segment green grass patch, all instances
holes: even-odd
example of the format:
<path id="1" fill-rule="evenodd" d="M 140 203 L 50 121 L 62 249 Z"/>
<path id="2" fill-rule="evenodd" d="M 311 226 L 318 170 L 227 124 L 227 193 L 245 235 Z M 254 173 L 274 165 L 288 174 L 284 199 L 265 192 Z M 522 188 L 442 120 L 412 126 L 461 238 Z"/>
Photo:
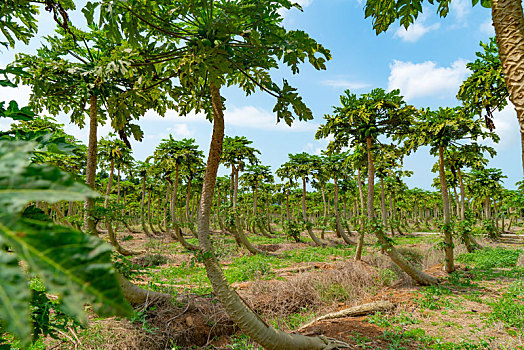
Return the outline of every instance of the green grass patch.
<path id="1" fill-rule="evenodd" d="M 510 250 L 499 247 L 495 248 L 486 248 L 475 251 L 471 253 L 465 253 L 458 256 L 456 260 L 463 263 L 470 264 L 480 269 L 505 268 L 511 268 L 516 266 L 521 251 L 515 250 Z"/>
<path id="2" fill-rule="evenodd" d="M 332 257 L 339 257 L 346 258 L 351 257 L 354 253 L 354 248 L 346 245 L 339 245 L 331 247 L 308 247 L 301 249 L 293 250 L 284 252 L 283 255 L 287 261 L 295 263 L 308 262 L 325 262 L 331 260 Z"/>
<path id="3" fill-rule="evenodd" d="M 503 322 L 507 328 L 508 333 L 511 335 L 524 334 L 524 284 L 521 280 L 510 285 L 507 291 L 502 296 L 502 298 L 488 304 L 494 309 L 489 318 L 491 320 L 499 320 Z"/>

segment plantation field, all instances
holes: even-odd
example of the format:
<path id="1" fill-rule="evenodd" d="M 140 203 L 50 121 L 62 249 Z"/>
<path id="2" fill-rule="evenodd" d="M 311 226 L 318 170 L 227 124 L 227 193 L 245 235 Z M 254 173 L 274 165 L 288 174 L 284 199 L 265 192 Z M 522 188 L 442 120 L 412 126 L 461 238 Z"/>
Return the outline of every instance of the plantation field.
<path id="1" fill-rule="evenodd" d="M 227 350 L 459 349 L 524 350 L 524 39 L 524 11 L 520 0 L 435 0 L 0 0 L 0 350 Z"/>
<path id="2" fill-rule="evenodd" d="M 327 246 L 315 247 L 306 238 L 303 243 L 292 243 L 281 234 L 275 234 L 274 239 L 250 234 L 249 239 L 259 248 L 274 254 L 270 256 L 251 255 L 237 246 L 233 238 L 217 231 L 212 234 L 217 254 L 224 268 L 227 279 L 240 296 L 270 324 L 278 329 L 310 335 L 322 334 L 348 343 L 354 349 L 524 349 L 524 254 L 521 237 L 502 238 L 497 242 L 482 240 L 485 249 L 468 254 L 463 246 L 457 247 L 457 271 L 448 276 L 443 270 L 442 255 L 436 246 L 439 236 L 408 234 L 397 238 L 398 248 L 416 264 L 442 280 L 438 286 L 418 287 L 379 250 L 372 239 L 366 241 L 363 260 L 359 262 L 353 260 L 355 249 L 346 245 L 331 232 L 326 233 Z M 122 232 L 119 237 L 129 237 L 121 244 L 128 249 L 146 251 L 140 256 L 117 259 L 118 269 L 138 285 L 149 290 L 167 293 L 177 297 L 190 296 L 192 302 L 159 303 L 147 302 L 128 320 L 115 318 L 99 319 L 92 314 L 87 328 L 72 328 L 57 340 L 41 339 L 32 349 L 52 348 L 58 345 L 63 349 L 261 349 L 233 325 L 215 298 L 204 268 L 194 255 L 169 238 L 150 239 L 139 233 Z M 321 315 L 355 306 L 383 300 L 393 302 L 393 308 L 364 315 L 322 320 L 309 324 Z M 200 307 L 193 305 L 195 299 L 202 300 Z"/>

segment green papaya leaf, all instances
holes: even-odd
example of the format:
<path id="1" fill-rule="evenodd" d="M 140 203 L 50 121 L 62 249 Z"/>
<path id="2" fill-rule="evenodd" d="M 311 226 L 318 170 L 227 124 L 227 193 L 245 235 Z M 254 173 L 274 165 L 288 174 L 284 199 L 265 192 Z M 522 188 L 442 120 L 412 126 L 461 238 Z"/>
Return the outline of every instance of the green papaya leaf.
<path id="1" fill-rule="evenodd" d="M 5 329 L 9 332 L 26 341 L 31 339 L 31 329 L 29 305 L 30 295 L 26 279 L 23 272 L 18 264 L 18 260 L 14 254 L 6 252 L 0 246 L 0 318 L 5 324 Z M 0 237 L 0 244 L 2 240 Z"/>
<path id="2" fill-rule="evenodd" d="M 26 106 L 26 107 L 19 108 L 16 101 L 10 101 L 8 107 L 4 108 L 5 101 L 0 102 L 0 117 L 10 118 L 14 120 L 28 121 L 33 119 L 36 116 L 32 109 Z"/>
<path id="3" fill-rule="evenodd" d="M 30 164 L 30 155 L 36 144 L 29 142 L 15 142 L 0 140 L 0 212 L 7 213 L 17 213 L 21 211 L 28 202 L 42 200 L 52 203 L 64 200 L 76 201 L 83 200 L 87 197 L 95 197 L 99 195 L 86 186 L 78 183 L 68 174 L 61 171 L 57 168 L 46 165 L 34 164 Z"/>
<path id="4" fill-rule="evenodd" d="M 64 312 L 82 322 L 86 321 L 83 304 L 87 302 L 92 305 L 95 312 L 101 316 L 119 315 L 124 316 L 129 315 L 130 307 L 125 301 L 114 271 L 111 260 L 111 247 L 102 240 L 73 229 L 48 222 L 42 222 L 9 215 L 0 215 L 0 236 L 5 243 L 15 251 L 19 258 L 26 262 L 31 272 L 37 274 L 51 294 L 56 294 L 62 299 Z"/>

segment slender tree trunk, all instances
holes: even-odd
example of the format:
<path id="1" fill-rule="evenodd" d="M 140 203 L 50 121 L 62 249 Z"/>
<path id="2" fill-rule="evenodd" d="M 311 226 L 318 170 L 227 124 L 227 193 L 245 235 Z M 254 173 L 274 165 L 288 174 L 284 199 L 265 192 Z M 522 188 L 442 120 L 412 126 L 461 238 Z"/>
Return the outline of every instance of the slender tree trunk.
<path id="1" fill-rule="evenodd" d="M 187 187 L 186 196 L 185 213 L 186 219 L 189 223 L 190 219 L 189 207 L 190 205 L 191 191 L 192 179 L 190 176 L 188 179 Z"/>
<path id="2" fill-rule="evenodd" d="M 334 208 L 336 223 L 336 228 L 337 234 L 341 236 L 346 243 L 350 245 L 355 245 L 355 241 L 354 243 L 345 233 L 340 221 L 338 206 L 338 181 L 337 177 L 334 177 Z"/>
<path id="3" fill-rule="evenodd" d="M 152 232 L 155 234 L 159 234 L 159 233 L 155 228 L 153 225 L 152 221 L 154 212 L 152 216 L 151 209 L 151 189 L 148 193 L 148 223 L 150 227 Z"/>
<path id="4" fill-rule="evenodd" d="M 385 200 L 384 185 L 384 181 L 383 177 L 380 178 L 381 186 L 381 205 L 382 223 L 385 228 L 387 224 L 386 219 L 386 209 Z"/>
<path id="5" fill-rule="evenodd" d="M 106 197 L 104 203 L 104 207 L 107 208 L 110 194 L 112 186 L 114 175 L 114 160 L 112 157 L 111 162 L 110 169 L 110 173 L 107 186 L 106 189 Z"/>
<path id="6" fill-rule="evenodd" d="M 450 203 L 448 195 L 448 190 L 445 176 L 444 165 L 444 149 L 442 145 L 439 145 L 439 173 L 441 189 L 443 204 L 443 213 L 444 217 L 443 224 L 443 229 L 445 248 L 445 267 L 447 272 L 450 273 L 455 270 L 454 263 L 454 258 L 452 234 L 450 224 L 451 224 L 450 207 Z"/>
<path id="7" fill-rule="evenodd" d="M 462 172 L 461 171 L 458 167 L 457 172 L 459 182 L 460 192 L 460 219 L 463 220 L 465 219 L 465 189 L 462 176 Z"/>
<path id="8" fill-rule="evenodd" d="M 176 203 L 177 201 L 178 190 L 179 174 L 179 166 L 178 162 L 175 166 L 175 178 L 173 184 L 173 190 L 171 196 L 170 208 L 171 218 L 172 223 L 175 224 L 177 223 L 176 213 L 177 207 Z"/>
<path id="9" fill-rule="evenodd" d="M 90 98 L 89 125 L 89 136 L 87 156 L 86 177 L 86 185 L 95 190 L 95 184 L 97 161 L 97 114 L 98 110 L 97 101 L 97 97 L 92 94 Z M 84 232 L 94 235 L 98 235 L 96 228 L 95 221 L 91 216 L 91 212 L 94 207 L 94 198 L 87 198 L 84 202 Z"/>
<path id="10" fill-rule="evenodd" d="M 117 169 L 117 205 L 121 204 L 120 203 L 120 183 L 121 177 L 120 170 L 120 166 L 118 166 Z"/>
<path id="11" fill-rule="evenodd" d="M 238 192 L 239 176 L 239 169 L 235 167 L 234 170 L 234 186 L 233 199 L 234 207 L 236 208 Z"/>
<path id="12" fill-rule="evenodd" d="M 286 190 L 286 215 L 287 221 L 289 221 L 291 216 L 290 213 L 289 196 L 289 190 Z"/>
<path id="13" fill-rule="evenodd" d="M 149 237 L 153 237 L 154 236 L 150 233 L 145 224 L 144 211 L 145 202 L 146 188 L 146 176 L 142 176 L 142 191 L 140 212 L 140 216 L 141 226 L 145 234 Z"/>
<path id="14" fill-rule="evenodd" d="M 360 204 L 361 214 L 358 219 L 359 220 L 360 232 L 357 245 L 356 252 L 354 259 L 357 261 L 360 261 L 362 256 L 363 244 L 364 246 L 365 230 L 364 228 L 365 224 L 364 216 L 365 210 L 364 197 L 362 185 L 361 174 L 360 167 L 357 170 L 357 178 L 360 200 Z"/>
<path id="15" fill-rule="evenodd" d="M 300 335 L 286 333 L 268 326 L 263 320 L 250 309 L 229 285 L 215 255 L 209 232 L 209 220 L 214 188 L 221 155 L 224 132 L 224 125 L 222 101 L 217 87 L 210 85 L 214 113 L 213 132 L 202 190 L 201 201 L 198 218 L 198 229 L 199 243 L 208 277 L 219 300 L 233 321 L 239 326 L 241 330 L 266 349 L 271 350 L 327 350 L 328 340 L 318 337 L 308 337 Z"/>
<path id="16" fill-rule="evenodd" d="M 385 251 L 395 264 L 418 283 L 422 285 L 433 285 L 438 283 L 438 279 L 425 273 L 414 266 L 400 254 L 380 228 L 377 228 L 373 230 L 384 251 Z M 372 223 L 374 219 L 373 197 L 374 193 L 374 171 L 375 171 L 372 153 L 372 141 L 369 136 L 366 141 L 367 145 L 368 167 L 368 186 L 367 209 L 367 214 L 368 222 Z"/>
<path id="17" fill-rule="evenodd" d="M 522 166 L 524 171 L 524 88 L 523 75 L 524 77 L 524 16 L 521 0 L 491 0 L 492 12 L 492 16 L 504 77 L 509 93 L 509 97 L 515 108 L 520 126 L 522 151 Z"/>
<path id="18" fill-rule="evenodd" d="M 322 246 L 323 244 L 316 236 L 313 231 L 310 223 L 307 217 L 306 208 L 306 179 L 304 176 L 302 179 L 303 184 L 302 199 L 302 215 L 304 223 L 307 225 L 307 231 L 309 235 L 312 239 L 316 245 Z"/>

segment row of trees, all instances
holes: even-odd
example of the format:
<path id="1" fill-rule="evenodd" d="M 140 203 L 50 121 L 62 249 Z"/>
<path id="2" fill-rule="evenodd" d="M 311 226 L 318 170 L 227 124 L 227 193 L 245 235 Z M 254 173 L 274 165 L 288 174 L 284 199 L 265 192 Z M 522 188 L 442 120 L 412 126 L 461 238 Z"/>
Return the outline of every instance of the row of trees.
<path id="1" fill-rule="evenodd" d="M 50 37 L 36 55 L 20 55 L 7 72 L 17 76 L 17 81 L 32 86 L 31 106 L 38 112 L 44 109 L 53 114 L 64 112 L 71 114 L 72 122 L 89 126 L 85 179 L 87 186 L 95 188 L 98 157 L 97 126 L 109 121 L 127 147 L 129 136 L 141 141 L 143 134 L 135 121 L 151 108 L 163 115 L 168 108 L 174 108 L 181 114 L 203 111 L 213 123 L 211 144 L 203 175 L 197 214 L 198 247 L 187 245 L 201 257 L 215 292 L 233 321 L 248 335 L 267 349 L 329 349 L 345 345 L 330 339 L 287 334 L 265 324 L 228 285 L 216 256 L 210 236 L 210 223 L 217 181 L 217 171 L 222 158 L 224 139 L 223 98 L 219 92 L 223 86 L 236 85 L 248 94 L 260 90 L 274 97 L 277 120 L 291 124 L 295 116 L 302 120 L 312 119 L 312 114 L 293 87 L 285 80 L 279 87 L 268 73 L 279 64 L 288 66 L 294 74 L 299 72 L 299 65 L 307 60 L 315 69 L 325 69 L 325 62 L 331 58 L 329 51 L 303 32 L 283 28 L 280 10 L 297 6 L 286 0 L 260 2 L 244 1 L 157 1 L 153 3 L 136 0 L 123 2 L 105 1 L 89 2 L 82 10 L 90 26 L 88 31 L 78 29 L 70 21 L 66 11 L 75 7 L 71 0 L 51 0 L 45 2 L 45 9 L 52 13 L 58 25 L 57 35 Z M 386 136 L 384 141 L 403 142 L 399 147 L 405 153 L 427 143 L 438 156 L 447 270 L 453 271 L 453 248 L 449 193 L 446 178 L 446 158 L 450 173 L 462 184 L 462 172 L 469 164 L 456 165 L 445 154 L 460 139 L 487 136 L 474 119 L 468 106 L 420 112 L 405 103 L 397 91 L 387 93 L 378 89 L 359 97 L 347 92 L 319 132 L 318 137 L 333 135 L 337 141 L 329 149 L 328 157 L 336 157 L 342 145 L 361 149 L 356 168 L 360 216 L 366 213 L 366 220 L 359 218 L 360 248 L 365 232 L 373 232 L 391 258 L 415 279 L 423 284 L 436 283 L 435 279 L 418 271 L 397 252 L 375 216 L 375 174 L 385 182 L 390 165 L 378 166 L 379 154 L 395 154 L 395 147 L 382 147 L 379 138 Z M 521 76 L 524 16 L 520 2 L 513 0 L 481 2 L 492 9 L 502 67 L 509 94 L 521 122 L 524 109 Z M 164 225 L 183 243 L 176 207 L 179 190 L 179 170 L 185 156 L 172 153 L 170 146 L 153 155 L 151 166 L 161 164 L 161 181 L 166 182 L 164 210 L 169 210 L 170 225 Z M 19 40 L 25 41 L 36 32 L 37 6 L 30 1 L 13 1 L 0 9 L 0 25 L 11 47 Z M 421 1 L 367 1 L 365 15 L 375 17 L 374 26 L 377 32 L 386 30 L 398 17 L 406 28 L 422 10 Z M 294 155 L 280 173 L 291 183 L 302 181 L 302 218 L 311 237 L 317 244 L 323 244 L 313 232 L 306 205 L 307 181 L 314 181 L 319 172 L 309 172 L 307 155 Z M 230 159 L 232 198 L 226 227 L 243 244 L 249 244 L 243 232 L 237 202 L 239 173 L 249 158 L 239 155 Z M 25 198 L 25 202 L 45 200 L 51 203 L 86 198 L 83 212 L 84 232 L 97 235 L 97 214 L 92 191 L 74 195 L 47 197 L 41 194 Z M 101 154 L 110 167 L 106 193 L 111 193 L 115 166 L 117 171 L 117 203 L 120 203 L 118 173 L 124 168 L 125 148 L 101 145 Z M 253 213 L 257 214 L 260 184 L 271 177 L 268 169 L 254 163 L 243 176 L 253 195 Z M 138 303 L 147 293 L 117 275 L 127 300 Z M 8 246 L 16 247 L 20 241 L 3 229 L 2 234 Z M 142 189 L 147 188 L 148 161 L 141 167 Z M 367 205 L 364 206 L 364 186 L 360 174 L 367 170 Z M 438 1 L 440 15 L 446 15 L 450 1 Z M 407 138 L 413 124 L 427 133 L 415 133 L 416 137 Z M 384 221 L 385 196 L 381 190 L 380 210 Z M 2 308 L 2 318 L 14 321 L 13 314 Z M 338 177 L 334 182 L 334 201 L 338 202 Z M 461 213 L 465 213 L 465 191 L 461 191 Z M 324 181 L 317 177 L 321 194 L 325 197 Z M 340 171 L 346 162 L 337 161 L 333 168 Z M 146 191 L 142 190 L 141 211 L 143 215 Z M 27 333 L 17 332 L 16 321 L 10 329 L 25 338 Z M 189 194 L 193 179 L 190 175 L 186 183 Z M 64 297 L 70 294 L 58 288 L 57 293 Z M 111 220 L 106 218 L 107 230 L 112 230 Z M 339 217 L 336 230 L 343 234 Z M 115 299 L 119 301 L 119 295 L 111 286 Z M 339 212 L 339 204 L 334 203 L 335 212 Z M 187 167 L 188 174 L 198 169 Z M 97 292 L 91 288 L 86 294 Z"/>

